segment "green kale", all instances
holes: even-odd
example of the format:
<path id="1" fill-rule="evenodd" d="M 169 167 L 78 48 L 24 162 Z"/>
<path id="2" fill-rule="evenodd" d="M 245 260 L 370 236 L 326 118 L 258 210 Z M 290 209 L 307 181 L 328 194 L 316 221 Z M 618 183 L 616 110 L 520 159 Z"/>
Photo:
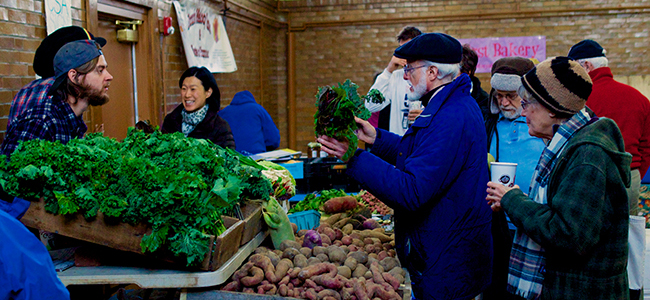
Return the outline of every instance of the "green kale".
<path id="1" fill-rule="evenodd" d="M 375 103 L 381 103 L 385 100 L 383 96 L 378 90 L 371 90 L 367 96 L 361 97 L 357 91 L 358 86 L 348 79 L 342 84 L 339 83 L 338 87 L 321 87 L 316 97 L 317 98 L 316 105 L 318 109 L 315 115 L 315 132 L 317 136 L 323 135 L 335 138 L 340 141 L 348 142 L 349 146 L 348 150 L 342 158 L 346 162 L 357 149 L 358 141 L 355 131 L 359 128 L 354 118 L 355 116 L 366 120 L 372 115 L 365 107 L 365 100 Z"/>
<path id="2" fill-rule="evenodd" d="M 220 215 L 236 206 L 243 198 L 268 199 L 273 192 L 270 181 L 256 168 L 250 166 L 250 162 L 240 163 L 241 158 L 207 140 L 187 139 L 182 133 L 164 134 L 158 131 L 148 134 L 131 128 L 123 142 L 97 134 L 88 134 L 85 139 L 74 139 L 64 145 L 59 142 L 36 140 L 21 142 L 9 161 L 0 156 L 0 184 L 7 193 L 19 197 L 32 199 L 43 198 L 46 210 L 51 213 L 64 215 L 80 213 L 90 221 L 101 211 L 106 218 L 112 218 L 133 224 L 144 223 L 152 227 L 152 233 L 144 236 L 141 242 L 142 252 L 154 252 L 165 247 L 176 255 L 186 259 L 189 267 L 201 263 L 207 252 L 209 235 L 218 236 L 226 230 Z"/>

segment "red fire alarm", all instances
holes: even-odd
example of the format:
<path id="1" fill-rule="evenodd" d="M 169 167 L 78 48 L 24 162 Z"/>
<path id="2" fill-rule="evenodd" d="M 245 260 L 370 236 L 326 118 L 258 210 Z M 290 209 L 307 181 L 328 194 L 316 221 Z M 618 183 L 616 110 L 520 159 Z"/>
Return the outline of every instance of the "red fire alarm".
<path id="1" fill-rule="evenodd" d="M 172 25 L 172 18 L 168 16 L 164 17 L 163 18 L 163 35 L 167 36 L 173 34 L 174 32 L 174 28 Z"/>

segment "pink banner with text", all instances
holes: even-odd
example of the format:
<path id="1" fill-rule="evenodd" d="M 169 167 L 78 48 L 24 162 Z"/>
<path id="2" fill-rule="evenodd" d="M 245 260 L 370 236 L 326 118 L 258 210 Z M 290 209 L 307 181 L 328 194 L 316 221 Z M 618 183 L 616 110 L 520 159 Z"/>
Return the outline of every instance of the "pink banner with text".
<path id="1" fill-rule="evenodd" d="M 473 50 L 477 53 L 479 58 L 476 73 L 490 73 L 493 62 L 501 58 L 506 57 L 518 56 L 538 60 L 534 63 L 540 62 L 546 59 L 546 45 L 545 36 L 527 36 L 523 37 L 510 37 L 490 38 L 458 39 L 461 44 L 469 44 Z"/>

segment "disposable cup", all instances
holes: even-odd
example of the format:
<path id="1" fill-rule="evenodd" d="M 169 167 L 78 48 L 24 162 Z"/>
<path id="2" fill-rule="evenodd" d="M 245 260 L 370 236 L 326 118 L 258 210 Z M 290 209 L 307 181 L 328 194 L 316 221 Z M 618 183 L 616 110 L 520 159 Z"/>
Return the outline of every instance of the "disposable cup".
<path id="1" fill-rule="evenodd" d="M 516 173 L 517 163 L 495 162 L 491 162 L 491 181 L 502 184 L 509 187 L 513 187 L 515 184 L 515 177 Z"/>
<path id="2" fill-rule="evenodd" d="M 421 101 L 417 100 L 418 101 L 409 101 L 409 111 L 417 110 L 421 110 L 422 108 L 422 106 Z"/>

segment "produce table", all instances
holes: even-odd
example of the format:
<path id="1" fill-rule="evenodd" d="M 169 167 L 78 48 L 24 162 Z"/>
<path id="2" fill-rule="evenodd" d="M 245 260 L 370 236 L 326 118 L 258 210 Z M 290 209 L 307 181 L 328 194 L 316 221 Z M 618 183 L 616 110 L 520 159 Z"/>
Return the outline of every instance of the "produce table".
<path id="1" fill-rule="evenodd" d="M 244 245 L 223 265 L 215 271 L 209 272 L 195 272 L 175 270 L 150 269 L 120 266 L 76 267 L 57 273 L 59 277 L 65 286 L 72 285 L 124 284 L 135 284 L 142 288 L 195 288 L 215 286 L 223 283 L 230 278 L 233 273 L 238 269 L 246 258 L 261 244 L 268 234 L 267 231 L 262 231 L 255 236 L 251 241 Z"/>

